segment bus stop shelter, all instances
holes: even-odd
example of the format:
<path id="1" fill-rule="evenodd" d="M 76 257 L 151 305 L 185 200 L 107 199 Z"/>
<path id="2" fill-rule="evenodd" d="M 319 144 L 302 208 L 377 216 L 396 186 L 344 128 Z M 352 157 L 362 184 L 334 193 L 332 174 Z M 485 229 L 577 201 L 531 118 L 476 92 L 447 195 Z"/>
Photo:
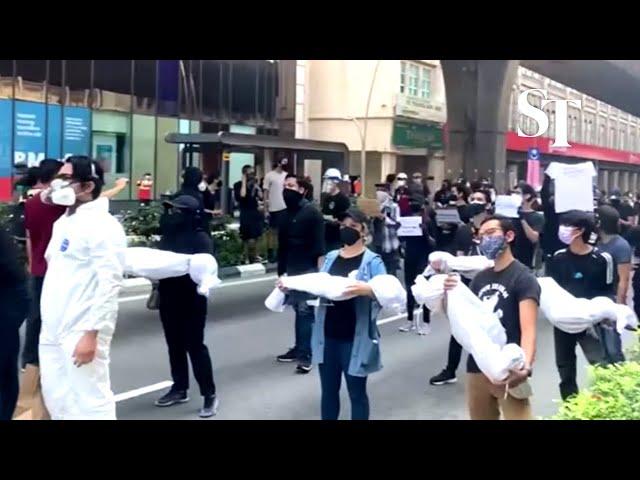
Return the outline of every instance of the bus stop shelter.
<path id="1" fill-rule="evenodd" d="M 273 154 L 277 152 L 280 157 L 286 156 L 289 161 L 289 172 L 309 176 L 314 184 L 314 193 L 319 199 L 322 173 L 328 168 L 337 168 L 344 174 L 348 172 L 349 164 L 349 149 L 344 143 L 285 138 L 267 135 L 254 135 L 226 132 L 196 134 L 168 133 L 164 139 L 167 143 L 184 145 L 181 151 L 181 165 L 182 169 L 195 164 L 204 170 L 219 168 L 222 184 L 221 207 L 224 214 L 229 212 L 229 190 L 230 186 L 229 169 L 232 153 L 252 153 L 262 160 L 263 175 L 270 170 L 272 161 L 278 159 Z M 203 162 L 205 155 L 209 161 Z"/>

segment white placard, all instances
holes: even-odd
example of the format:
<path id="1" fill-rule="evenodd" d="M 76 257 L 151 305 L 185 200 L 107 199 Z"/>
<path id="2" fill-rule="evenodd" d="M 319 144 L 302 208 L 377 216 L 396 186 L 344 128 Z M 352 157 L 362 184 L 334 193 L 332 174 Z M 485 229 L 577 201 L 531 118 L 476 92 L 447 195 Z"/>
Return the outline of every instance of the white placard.
<path id="1" fill-rule="evenodd" d="M 422 216 L 413 216 L 411 217 L 400 217 L 399 220 L 400 226 L 397 232 L 398 236 L 406 237 L 413 236 L 422 236 L 423 234 L 421 226 L 422 220 Z"/>
<path id="2" fill-rule="evenodd" d="M 447 224 L 461 224 L 462 222 L 460 218 L 459 213 L 457 208 L 453 208 L 449 209 L 435 209 L 436 215 L 436 222 L 438 225 Z"/>
<path id="3" fill-rule="evenodd" d="M 593 186 L 593 178 L 597 173 L 592 162 L 585 162 L 571 165 L 554 162 L 547 169 L 545 173 L 555 180 L 555 209 L 556 213 L 562 213 L 572 210 L 593 211 L 594 207 Z"/>
<path id="4" fill-rule="evenodd" d="M 520 208 L 522 201 L 522 197 L 518 195 L 497 195 L 495 203 L 495 214 L 503 216 L 510 218 L 519 218 L 518 209 Z"/>

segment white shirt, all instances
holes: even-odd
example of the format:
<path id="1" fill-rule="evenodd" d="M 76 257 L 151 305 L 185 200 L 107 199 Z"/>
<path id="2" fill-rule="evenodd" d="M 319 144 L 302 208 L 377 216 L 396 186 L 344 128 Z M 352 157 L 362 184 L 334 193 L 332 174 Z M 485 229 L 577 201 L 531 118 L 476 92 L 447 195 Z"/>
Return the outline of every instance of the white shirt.
<path id="1" fill-rule="evenodd" d="M 283 198 L 283 192 L 285 179 L 287 175 L 287 172 L 278 173 L 275 169 L 266 174 L 264 181 L 264 189 L 268 190 L 269 194 L 268 202 L 269 204 L 269 212 L 277 212 L 285 209 L 286 205 Z"/>
<path id="2" fill-rule="evenodd" d="M 50 345 L 59 344 L 66 335 L 73 332 L 96 330 L 101 334 L 109 336 L 113 334 L 118 310 L 118 295 L 122 285 L 125 260 L 126 236 L 122 226 L 108 211 L 109 199 L 99 198 L 77 208 L 73 215 L 65 214 L 56 221 L 53 227 L 52 237 L 45 254 L 48 266 L 42 290 L 41 303 L 42 329 L 39 343 Z"/>

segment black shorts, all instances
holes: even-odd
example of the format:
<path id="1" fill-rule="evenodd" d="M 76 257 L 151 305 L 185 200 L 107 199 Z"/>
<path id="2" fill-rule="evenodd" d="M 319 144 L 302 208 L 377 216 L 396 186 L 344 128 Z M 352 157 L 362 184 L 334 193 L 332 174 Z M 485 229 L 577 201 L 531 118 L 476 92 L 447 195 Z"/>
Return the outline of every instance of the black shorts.
<path id="1" fill-rule="evenodd" d="M 278 229 L 282 223 L 286 216 L 286 209 L 269 213 L 269 226 L 273 229 Z"/>

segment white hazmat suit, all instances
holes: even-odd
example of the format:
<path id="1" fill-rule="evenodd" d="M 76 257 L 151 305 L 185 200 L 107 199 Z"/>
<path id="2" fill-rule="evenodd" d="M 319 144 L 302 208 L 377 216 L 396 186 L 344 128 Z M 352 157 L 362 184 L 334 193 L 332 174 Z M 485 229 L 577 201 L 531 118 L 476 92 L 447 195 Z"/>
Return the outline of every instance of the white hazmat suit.
<path id="1" fill-rule="evenodd" d="M 115 403 L 109 377 L 110 347 L 118 312 L 118 297 L 122 284 L 125 261 L 126 237 L 122 226 L 109 212 L 107 198 L 100 198 L 80 206 L 73 215 L 64 214 L 54 225 L 52 236 L 45 255 L 48 265 L 41 296 L 40 368 L 43 397 L 52 419 L 116 419 Z M 97 331 L 97 351 L 93 361 L 79 367 L 74 366 L 73 354 L 80 338 L 88 331 Z"/>

